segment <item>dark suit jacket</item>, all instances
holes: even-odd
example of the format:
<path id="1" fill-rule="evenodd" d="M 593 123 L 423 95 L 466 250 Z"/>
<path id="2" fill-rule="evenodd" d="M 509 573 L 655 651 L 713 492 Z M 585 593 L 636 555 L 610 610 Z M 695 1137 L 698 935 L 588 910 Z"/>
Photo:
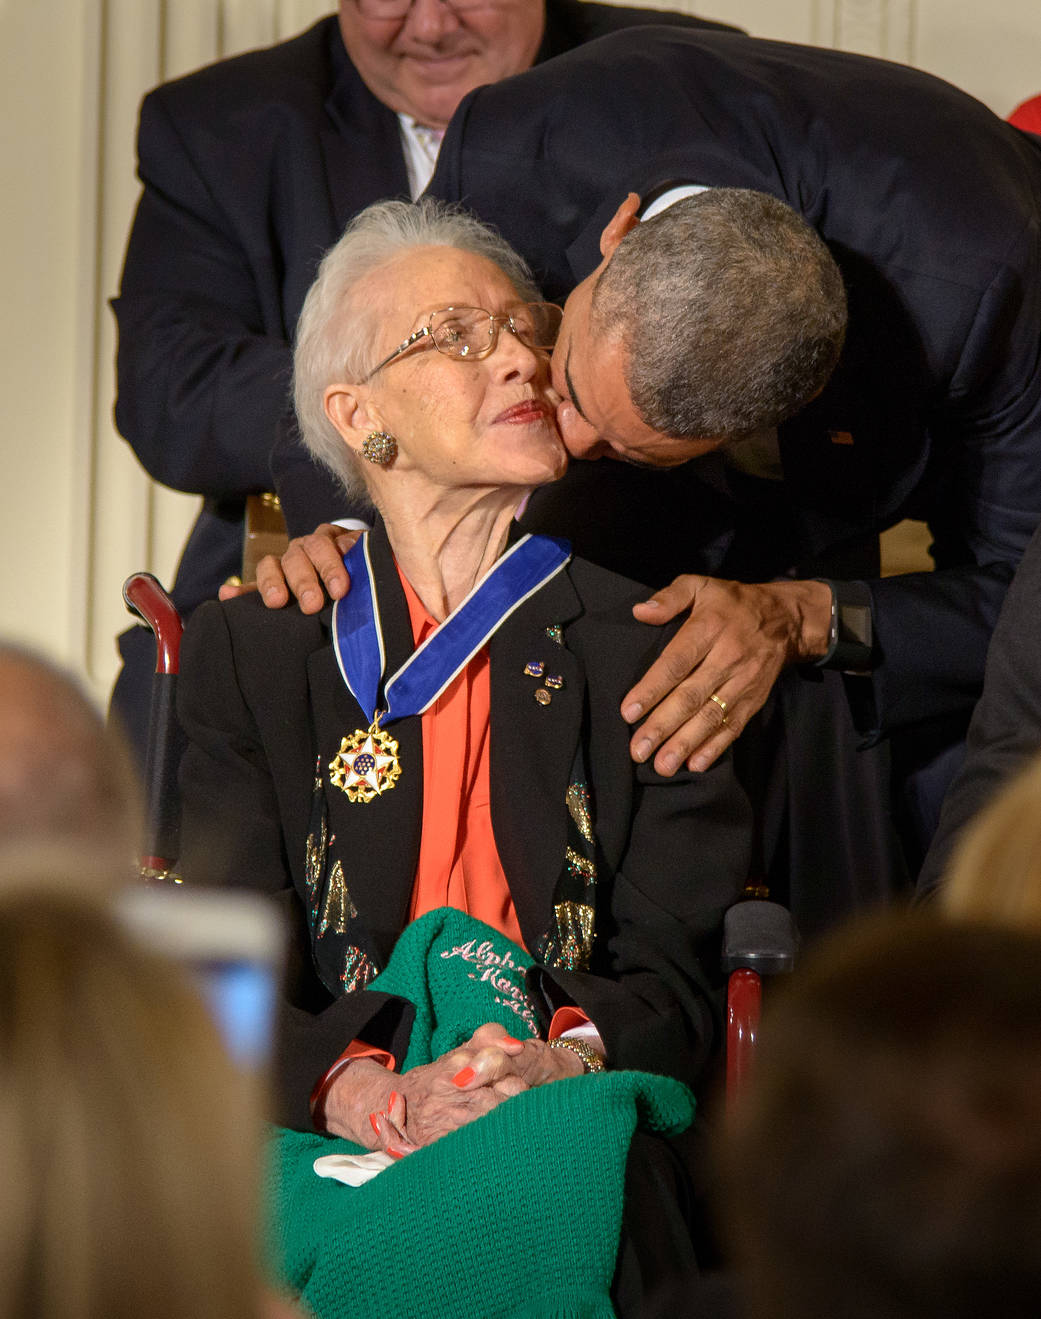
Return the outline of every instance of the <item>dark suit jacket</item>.
<path id="1" fill-rule="evenodd" d="M 820 397 L 780 431 L 784 507 L 767 518 L 713 459 L 649 477 L 608 463 L 576 464 L 565 481 L 533 498 L 529 524 L 573 536 L 578 552 L 652 581 L 695 567 L 760 581 L 792 569 L 801 576 L 869 577 L 880 655 L 865 727 L 885 731 L 968 713 L 979 691 L 988 639 L 1011 573 L 1041 515 L 1041 148 L 966 95 L 914 69 L 850 54 L 720 34 L 673 31 L 659 27 L 606 38 L 467 98 L 450 124 L 430 192 L 465 203 L 492 223 L 533 263 L 550 296 L 559 296 L 597 264 L 600 230 L 630 188 L 645 196 L 667 180 L 760 189 L 787 201 L 820 231 L 844 272 L 850 303 L 849 341 L 834 379 Z M 906 516 L 926 517 L 933 529 L 938 573 L 877 579 L 877 532 Z"/>
<path id="2" fill-rule="evenodd" d="M 138 142 L 142 195 L 129 239 L 119 297 L 112 302 L 119 326 L 117 425 L 151 476 L 173 488 L 205 496 L 207 502 L 186 549 L 173 594 L 184 612 L 209 597 L 241 561 L 243 496 L 270 488 L 269 453 L 280 423 L 286 424 L 291 363 L 289 345 L 302 301 L 321 257 L 355 213 L 376 200 L 409 194 L 397 117 L 368 91 L 346 56 L 335 17 L 328 17 L 292 41 L 223 61 L 155 89 L 142 104 Z M 720 26 L 679 15 L 568 0 L 548 0 L 545 36 L 538 58 L 546 59 L 605 32 L 657 20 L 688 26 Z"/>
<path id="3" fill-rule="evenodd" d="M 1030 543 L 1007 594 L 988 651 L 983 693 L 973 713 L 966 742 L 965 759 L 945 799 L 936 837 L 922 867 L 918 883 L 919 893 L 928 893 L 940 884 L 960 834 L 1016 772 L 1041 750 L 1041 528 Z"/>
<path id="4" fill-rule="evenodd" d="M 613 1066 L 646 1068 L 696 1082 L 714 1043 L 713 988 L 723 910 L 738 896 L 747 870 L 751 822 L 727 759 L 706 773 L 665 779 L 629 760 L 628 731 L 617 711 L 622 696 L 663 643 L 663 631 L 635 623 L 630 606 L 642 594 L 635 584 L 576 560 L 521 606 L 491 640 L 491 805 L 495 837 L 527 946 L 534 951 L 552 925 L 568 840 L 567 791 L 580 748 L 587 768 L 596 839 L 596 937 L 588 973 L 549 966 L 536 977 L 546 1018 L 559 1000 L 578 1003 L 598 1025 Z M 388 726 L 399 743 L 403 773 L 394 789 L 362 806 L 329 785 L 327 769 L 344 735 L 367 724 L 339 674 L 329 636 L 329 617 L 268 610 L 252 597 L 199 609 L 186 632 L 178 707 L 190 741 L 182 766 L 182 867 L 187 878 L 221 880 L 271 893 L 287 911 L 293 945 L 280 1064 L 282 1117 L 293 1125 L 307 1125 L 307 1098 L 315 1080 L 356 1035 L 403 1056 L 411 1018 L 406 1003 L 363 989 L 334 998 L 319 980 L 311 954 L 328 924 L 342 923 L 345 970 L 357 968 L 359 947 L 381 967 L 405 922 L 418 855 L 423 794 L 420 719 L 414 716 Z M 382 529 L 371 545 L 390 671 L 413 649 L 407 608 Z M 326 876 L 339 860 L 346 879 L 329 914 L 328 891 L 316 892 L 317 807 L 327 822 Z M 534 701 L 535 680 L 524 675 L 525 662 L 540 657 L 565 680 L 546 707 Z M 563 626 L 563 646 L 546 636 L 551 625 Z"/>

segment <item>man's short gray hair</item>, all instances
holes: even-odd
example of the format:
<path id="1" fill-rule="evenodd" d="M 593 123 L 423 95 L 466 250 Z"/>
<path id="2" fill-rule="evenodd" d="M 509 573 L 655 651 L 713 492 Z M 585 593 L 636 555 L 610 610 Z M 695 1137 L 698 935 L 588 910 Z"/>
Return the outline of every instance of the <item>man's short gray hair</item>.
<path id="1" fill-rule="evenodd" d="M 378 330 L 377 311 L 371 303 L 355 302 L 354 292 L 360 281 L 409 250 L 425 247 L 450 247 L 480 256 L 498 266 L 514 284 L 522 300 L 537 300 L 541 297 L 526 263 L 496 231 L 464 210 L 425 197 L 418 202 L 389 201 L 373 204 L 355 216 L 338 242 L 326 253 L 306 298 L 297 325 L 294 359 L 294 399 L 302 440 L 314 458 L 334 473 L 354 500 L 366 495 L 362 467 L 324 412 L 324 391 L 335 382 L 361 382 L 380 358 L 374 345 Z"/>
<path id="2" fill-rule="evenodd" d="M 710 189 L 678 202 L 625 236 L 596 285 L 592 305 L 592 330 L 619 338 L 627 357 L 627 384 L 635 408 L 644 422 L 660 433 L 678 438 L 738 439 L 776 425 L 796 413 L 823 387 L 838 362 L 848 317 L 842 276 L 826 245 L 812 227 L 790 207 L 767 194 L 747 189 Z"/>

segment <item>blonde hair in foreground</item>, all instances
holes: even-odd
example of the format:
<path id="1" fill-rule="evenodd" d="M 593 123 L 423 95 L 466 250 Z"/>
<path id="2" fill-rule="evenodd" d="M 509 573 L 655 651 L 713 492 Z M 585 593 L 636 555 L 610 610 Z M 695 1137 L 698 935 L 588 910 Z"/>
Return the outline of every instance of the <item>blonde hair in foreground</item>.
<path id="1" fill-rule="evenodd" d="M 942 906 L 949 915 L 966 919 L 978 919 L 1013 924 L 1041 925 L 1041 756 L 1016 775 L 965 830 L 953 854 L 941 895 Z"/>
<path id="2" fill-rule="evenodd" d="M 176 969 L 135 944 L 86 885 L 63 886 L 49 854 L 33 874 L 33 860 L 23 857 L 16 874 L 6 864 L 0 878 L 0 1146 L 5 1171 L 0 1181 L 0 1318 L 11 1319 L 256 1319 L 261 1309 L 254 1188 L 258 1130 L 252 1086 L 229 1063 L 205 1008 Z"/>

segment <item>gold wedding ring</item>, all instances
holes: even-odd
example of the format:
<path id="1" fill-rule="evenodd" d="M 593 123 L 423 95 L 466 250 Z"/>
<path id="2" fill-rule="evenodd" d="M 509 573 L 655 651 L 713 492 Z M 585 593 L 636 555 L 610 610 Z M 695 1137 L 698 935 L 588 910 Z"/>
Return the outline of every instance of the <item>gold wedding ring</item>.
<path id="1" fill-rule="evenodd" d="M 710 695 L 709 700 L 716 704 L 720 710 L 721 714 L 721 725 L 725 727 L 728 722 L 728 717 L 727 713 L 728 707 L 728 703 L 716 694 L 714 693 Z"/>

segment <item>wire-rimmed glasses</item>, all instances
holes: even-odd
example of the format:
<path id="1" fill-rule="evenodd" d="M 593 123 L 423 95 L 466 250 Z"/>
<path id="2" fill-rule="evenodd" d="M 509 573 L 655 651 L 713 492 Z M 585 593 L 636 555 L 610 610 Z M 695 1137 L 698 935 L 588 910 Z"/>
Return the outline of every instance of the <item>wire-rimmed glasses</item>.
<path id="1" fill-rule="evenodd" d="M 562 307 L 551 303 L 518 303 L 506 308 L 504 312 L 496 315 L 477 307 L 447 307 L 433 312 L 426 325 L 415 331 L 367 374 L 361 383 L 365 383 L 391 362 L 425 339 L 440 353 L 459 360 L 479 360 L 495 350 L 500 328 L 506 328 L 529 348 L 548 351 L 554 346 L 563 315 Z"/>

